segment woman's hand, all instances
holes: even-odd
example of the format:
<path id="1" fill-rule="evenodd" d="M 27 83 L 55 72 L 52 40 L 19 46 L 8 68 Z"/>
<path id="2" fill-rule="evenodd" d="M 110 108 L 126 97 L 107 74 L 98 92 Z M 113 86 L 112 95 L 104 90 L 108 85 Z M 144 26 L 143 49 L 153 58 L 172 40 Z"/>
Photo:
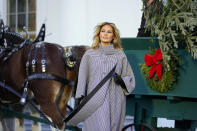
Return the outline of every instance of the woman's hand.
<path id="1" fill-rule="evenodd" d="M 121 80 L 122 80 L 121 76 L 116 73 L 114 75 L 114 80 L 116 84 L 120 85 L 121 84 Z"/>
<path id="2" fill-rule="evenodd" d="M 128 91 L 124 82 L 121 76 L 116 73 L 114 75 L 114 79 L 115 83 L 121 86 L 123 90 L 124 89 L 127 93 Z"/>

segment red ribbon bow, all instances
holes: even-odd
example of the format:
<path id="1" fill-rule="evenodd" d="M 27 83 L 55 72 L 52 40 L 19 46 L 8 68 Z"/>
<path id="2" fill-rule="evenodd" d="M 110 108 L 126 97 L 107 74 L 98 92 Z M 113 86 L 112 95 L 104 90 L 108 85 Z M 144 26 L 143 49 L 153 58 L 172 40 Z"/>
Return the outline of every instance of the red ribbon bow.
<path id="1" fill-rule="evenodd" d="M 159 49 L 158 49 L 154 52 L 156 53 L 152 55 L 149 54 L 145 54 L 144 61 L 145 59 L 145 63 L 148 67 L 149 66 L 153 65 L 152 66 L 149 71 L 149 79 L 151 79 L 155 72 L 156 72 L 156 73 L 160 81 L 162 77 L 162 63 L 159 61 L 163 59 L 162 56 L 161 50 Z"/>

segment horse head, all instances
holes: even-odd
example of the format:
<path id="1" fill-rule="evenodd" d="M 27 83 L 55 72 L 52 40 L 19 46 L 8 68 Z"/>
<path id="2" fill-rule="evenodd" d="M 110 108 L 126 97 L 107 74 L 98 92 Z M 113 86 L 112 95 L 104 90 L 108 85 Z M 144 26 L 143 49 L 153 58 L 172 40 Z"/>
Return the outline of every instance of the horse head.
<path id="1" fill-rule="evenodd" d="M 2 79 L 12 87 L 17 90 L 21 89 L 21 84 L 22 86 L 27 74 L 30 76 L 44 73 L 51 75 L 58 76 L 58 78 L 63 78 L 69 81 L 77 81 L 79 66 L 81 59 L 87 48 L 86 46 L 71 46 L 63 48 L 62 46 L 56 44 L 43 42 L 37 42 L 35 43 L 31 42 L 18 52 L 13 54 L 8 61 L 2 64 L 0 75 Z M 66 115 L 66 106 L 68 101 L 72 95 L 74 87 L 73 85 L 64 85 L 66 84 L 61 82 L 49 79 L 34 79 L 28 82 L 28 89 L 33 92 L 36 100 L 39 104 L 43 112 L 52 119 L 53 123 L 60 128 L 62 127 L 64 123 L 63 121 Z M 1 36 L 0 40 L 3 40 L 0 44 L 4 49 L 10 47 L 19 49 L 18 47 L 28 39 L 25 39 L 19 34 L 12 31 L 11 28 L 1 25 L 0 32 Z M 43 72 L 42 67 L 45 66 L 47 70 Z M 43 58 L 47 62 L 43 64 L 42 62 Z M 29 66 L 27 68 L 27 62 L 29 62 Z M 14 67 L 12 63 L 17 63 Z M 37 61 L 33 64 L 34 59 Z M 32 70 L 35 68 L 35 71 Z"/>
<path id="2" fill-rule="evenodd" d="M 27 50 L 23 53 L 25 54 L 29 54 L 29 53 L 32 48 L 32 53 L 29 57 L 30 65 L 29 71 L 29 75 L 42 72 L 42 64 L 41 62 L 42 58 L 42 54 L 44 54 L 44 58 L 46 61 L 45 68 L 46 66 L 46 71 L 45 73 L 57 76 L 68 80 L 69 81 L 77 81 L 78 74 L 79 64 L 83 55 L 86 50 L 86 46 L 72 46 L 66 47 L 64 48 L 58 45 L 44 42 L 38 43 L 33 43 L 28 46 L 27 45 Z M 63 120 L 65 120 L 67 103 L 72 95 L 73 90 L 75 85 L 71 84 L 65 84 L 58 81 L 52 80 L 42 79 L 44 80 L 36 80 L 30 81 L 29 86 L 29 88 L 32 90 L 36 100 L 39 104 L 44 113 L 51 118 L 54 124 L 61 128 L 64 124 Z M 32 72 L 32 65 L 31 63 L 35 56 L 36 62 L 36 67 L 35 72 Z M 37 47 L 37 55 L 35 55 L 36 49 Z M 42 48 L 43 46 L 44 48 L 44 52 L 43 52 Z M 32 46 L 33 48 L 30 47 Z"/>

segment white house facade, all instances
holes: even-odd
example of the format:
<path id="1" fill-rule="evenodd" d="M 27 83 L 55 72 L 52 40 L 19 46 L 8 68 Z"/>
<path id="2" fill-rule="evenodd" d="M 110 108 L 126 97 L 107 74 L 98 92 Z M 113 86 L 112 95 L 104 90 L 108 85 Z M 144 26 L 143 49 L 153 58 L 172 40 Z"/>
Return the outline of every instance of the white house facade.
<path id="1" fill-rule="evenodd" d="M 46 41 L 60 44 L 64 46 L 73 45 L 91 45 L 94 31 L 94 27 L 99 23 L 106 21 L 115 23 L 120 31 L 121 37 L 136 37 L 138 29 L 140 26 L 141 17 L 142 13 L 142 0 L 0 0 L 0 18 L 3 18 L 5 24 L 9 25 L 12 24 L 12 27 L 18 28 L 22 26 L 27 26 L 30 30 L 30 35 L 33 35 L 32 38 L 35 37 L 35 34 L 38 33 L 42 23 L 46 23 Z M 18 29 L 19 33 L 22 29 Z M 22 21 L 21 19 L 27 19 Z"/>

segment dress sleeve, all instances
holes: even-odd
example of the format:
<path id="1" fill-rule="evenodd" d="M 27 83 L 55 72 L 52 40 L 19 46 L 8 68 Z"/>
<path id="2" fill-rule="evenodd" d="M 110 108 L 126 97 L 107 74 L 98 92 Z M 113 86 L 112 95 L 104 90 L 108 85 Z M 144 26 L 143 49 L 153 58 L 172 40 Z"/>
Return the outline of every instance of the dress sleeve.
<path id="1" fill-rule="evenodd" d="M 123 57 L 122 69 L 121 76 L 126 86 L 126 89 L 123 89 L 123 92 L 126 94 L 124 95 L 128 95 L 134 90 L 135 86 L 135 77 L 132 69 L 127 59 L 126 54 L 125 57 Z"/>
<path id="2" fill-rule="evenodd" d="M 88 55 L 85 53 L 82 58 L 80 64 L 78 76 L 78 81 L 77 85 L 76 94 L 75 98 L 79 98 L 83 96 L 85 96 L 85 91 L 87 86 L 88 76 L 89 72 L 88 74 Z"/>

